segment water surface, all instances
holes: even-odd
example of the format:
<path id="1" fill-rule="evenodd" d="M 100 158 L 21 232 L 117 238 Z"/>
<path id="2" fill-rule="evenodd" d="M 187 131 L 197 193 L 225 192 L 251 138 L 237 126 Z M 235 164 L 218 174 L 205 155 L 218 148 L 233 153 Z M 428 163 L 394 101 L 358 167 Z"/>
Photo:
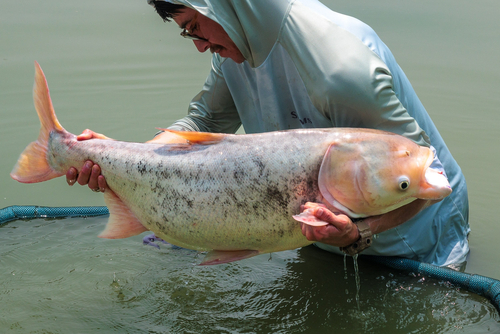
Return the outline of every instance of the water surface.
<path id="1" fill-rule="evenodd" d="M 500 331 L 499 318 L 495 310 L 485 299 L 440 282 L 414 275 L 402 274 L 361 260 L 360 266 L 361 291 L 359 303 L 355 299 L 356 291 L 352 261 L 344 268 L 343 258 L 311 248 L 260 256 L 233 264 L 205 268 L 196 266 L 203 256 L 194 252 L 163 247 L 159 250 L 142 246 L 140 236 L 123 240 L 103 240 L 96 238 L 107 220 L 103 217 L 94 219 L 37 220 L 12 222 L 0 228 L 0 315 L 0 332 L 27 333 L 80 333 L 113 332 L 121 333 L 210 332 L 359 332 L 390 333 L 450 332 L 482 333 Z M 41 205 L 54 206 L 103 205 L 102 196 L 82 187 L 69 188 L 63 178 L 29 186 L 11 180 L 9 174 L 20 152 L 37 136 L 39 125 L 32 102 L 33 62 L 37 59 L 46 73 L 58 118 L 65 128 L 74 133 L 90 128 L 116 139 L 138 141 L 149 140 L 159 127 L 165 127 L 185 114 L 189 100 L 200 90 L 210 66 L 210 55 L 197 53 L 192 43 L 178 36 L 180 31 L 173 23 L 165 24 L 144 1 L 49 1 L 7 2 L 0 5 L 0 139 L 2 143 L 0 165 L 0 208 L 12 205 Z M 492 1 L 403 1 L 389 0 L 325 1 L 334 10 L 358 17 L 373 27 L 393 52 L 467 177 L 471 207 L 471 254 L 466 271 L 500 279 L 498 209 L 500 194 L 500 178 L 496 168 L 500 164 L 499 135 L 500 70 L 498 66 L 500 2 Z"/>

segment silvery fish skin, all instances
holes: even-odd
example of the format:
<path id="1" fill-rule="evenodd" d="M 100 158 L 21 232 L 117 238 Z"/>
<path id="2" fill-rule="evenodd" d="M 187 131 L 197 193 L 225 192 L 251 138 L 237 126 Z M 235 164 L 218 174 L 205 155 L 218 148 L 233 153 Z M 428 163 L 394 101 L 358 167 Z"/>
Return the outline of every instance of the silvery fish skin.
<path id="1" fill-rule="evenodd" d="M 316 183 L 324 153 L 328 148 L 327 140 L 317 145 L 318 131 L 298 130 L 300 131 L 271 133 L 246 136 L 232 135 L 215 144 L 180 144 L 168 145 L 131 143 L 103 140 L 93 140 L 78 142 L 64 134 L 53 133 L 49 141 L 50 165 L 56 167 L 61 174 L 71 166 L 80 166 L 87 158 L 100 165 L 109 186 L 147 229 L 152 231 L 161 238 L 175 245 L 198 250 L 226 250 L 253 249 L 263 253 L 291 249 L 310 244 L 301 233 L 299 224 L 291 217 L 299 212 L 300 205 L 308 201 L 321 202 L 321 195 Z M 329 137 L 338 137 L 338 133 L 323 133 Z"/>
<path id="2" fill-rule="evenodd" d="M 15 180 L 28 183 L 45 181 L 65 174 L 71 166 L 81 166 L 87 159 L 99 164 L 111 191 L 105 192 L 104 197 L 110 211 L 110 219 L 100 238 L 122 238 L 138 234 L 146 230 L 152 231 L 159 237 L 175 245 L 203 251 L 215 251 L 203 264 L 225 263 L 259 254 L 297 248 L 311 243 L 302 234 L 299 225 L 293 216 L 300 213 L 300 205 L 309 202 L 325 203 L 337 211 L 356 216 L 379 214 L 406 204 L 417 198 L 444 197 L 451 192 L 445 177 L 428 170 L 433 155 L 428 148 L 420 147 L 403 137 L 381 131 L 357 129 L 303 129 L 247 135 L 233 135 L 178 132 L 185 139 L 184 143 L 135 143 L 97 139 L 77 141 L 76 136 L 64 130 L 55 117 L 45 77 L 36 62 L 34 100 L 42 125 L 38 140 L 30 144 L 22 154 L 11 175 Z M 402 178 L 409 181 L 404 190 L 398 189 Z M 425 181 L 428 173 L 432 174 L 434 185 Z"/>

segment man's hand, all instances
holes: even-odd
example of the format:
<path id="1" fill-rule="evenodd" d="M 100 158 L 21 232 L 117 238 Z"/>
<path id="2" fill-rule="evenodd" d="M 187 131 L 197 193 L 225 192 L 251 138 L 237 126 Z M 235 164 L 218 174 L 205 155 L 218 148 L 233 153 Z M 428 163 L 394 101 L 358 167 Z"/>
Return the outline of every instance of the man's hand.
<path id="1" fill-rule="evenodd" d="M 342 214 L 334 214 L 322 204 L 308 202 L 301 207 L 301 212 L 307 210 L 319 220 L 329 223 L 329 225 L 323 226 L 311 226 L 301 222 L 302 233 L 308 240 L 321 242 L 335 246 L 344 247 L 348 246 L 355 242 L 359 239 L 359 231 L 350 218 Z M 377 234 L 386 231 L 402 224 L 410 219 L 423 209 L 439 201 L 439 200 L 434 201 L 418 199 L 414 201 L 390 212 L 380 215 L 367 217 L 362 220 L 368 223 L 372 234 Z"/>
<path id="2" fill-rule="evenodd" d="M 349 217 L 343 214 L 335 214 L 326 208 L 326 206 L 322 204 L 307 202 L 305 205 L 301 205 L 301 212 L 307 210 L 318 219 L 328 223 L 326 226 L 311 226 L 301 222 L 301 226 L 302 234 L 310 241 L 316 241 L 335 246 L 341 247 L 345 247 L 357 241 L 360 238 L 358 229 Z"/>
<path id="3" fill-rule="evenodd" d="M 102 134 L 98 133 L 95 132 L 89 129 L 85 129 L 81 134 L 77 136 L 77 140 L 80 141 L 92 139 L 101 139 L 112 140 L 112 139 Z"/>
<path id="4" fill-rule="evenodd" d="M 84 163 L 81 169 L 79 174 L 75 167 L 71 167 L 68 171 L 66 175 L 66 180 L 68 185 L 72 186 L 77 182 L 81 185 L 87 184 L 89 188 L 95 192 L 104 192 L 109 189 L 109 188 L 103 175 L 101 175 L 101 171 L 99 165 L 95 164 L 90 160 L 89 160 Z"/>
<path id="5" fill-rule="evenodd" d="M 90 160 L 89 160 L 84 163 L 79 173 L 75 167 L 71 167 L 68 171 L 66 175 L 66 180 L 68 185 L 72 186 L 77 182 L 81 185 L 87 184 L 89 188 L 95 192 L 104 192 L 109 189 L 109 188 L 103 175 L 101 175 L 101 171 L 99 165 L 95 164 Z M 77 140 L 80 141 L 92 139 L 112 139 L 104 135 L 91 131 L 93 130 L 86 129 L 81 134 L 77 136 Z"/>

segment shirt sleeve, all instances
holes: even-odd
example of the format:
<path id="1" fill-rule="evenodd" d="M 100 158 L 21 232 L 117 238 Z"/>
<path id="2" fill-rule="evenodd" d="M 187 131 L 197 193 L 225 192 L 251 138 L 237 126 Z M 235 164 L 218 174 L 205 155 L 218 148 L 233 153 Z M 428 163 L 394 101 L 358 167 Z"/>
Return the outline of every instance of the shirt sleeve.
<path id="1" fill-rule="evenodd" d="M 369 27 L 356 20 L 347 20 L 344 15 L 340 19 L 323 17 L 312 12 L 299 2 L 295 2 L 283 26 L 279 40 L 290 55 L 306 87 L 310 98 L 315 107 L 337 127 L 357 127 L 378 129 L 400 134 L 423 146 L 430 146 L 430 139 L 404 106 L 396 91 L 391 71 L 385 62 L 372 49 L 372 42 L 383 44 Z M 362 30 L 364 41 L 348 30 Z"/>
<path id="2" fill-rule="evenodd" d="M 212 68 L 201 91 L 193 98 L 189 105 L 188 115 L 172 124 L 168 129 L 187 131 L 216 132 L 214 133 L 235 133 L 241 125 L 240 119 L 232 97 L 228 88 L 220 67 L 226 58 L 222 58 L 216 53 L 212 58 Z"/>

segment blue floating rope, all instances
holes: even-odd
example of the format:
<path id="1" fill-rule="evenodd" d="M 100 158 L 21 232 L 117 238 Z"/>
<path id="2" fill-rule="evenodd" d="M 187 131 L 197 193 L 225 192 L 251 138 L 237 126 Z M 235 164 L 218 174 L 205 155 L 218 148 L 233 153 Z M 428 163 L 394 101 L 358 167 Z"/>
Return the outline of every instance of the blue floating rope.
<path id="1" fill-rule="evenodd" d="M 397 257 L 368 256 L 363 257 L 397 270 L 412 272 L 421 274 L 425 276 L 447 281 L 454 285 L 483 296 L 489 299 L 500 313 L 500 281 L 495 279 L 479 275 L 458 272 L 451 269 L 423 263 L 413 260 Z M 110 214 L 108 208 L 104 206 L 86 207 L 54 207 L 32 206 L 10 206 L 0 210 L 0 225 L 14 220 L 23 219 L 48 218 L 81 217 L 93 217 Z"/>
<path id="2" fill-rule="evenodd" d="M 21 219 L 51 218 L 78 217 L 91 217 L 109 214 L 108 208 L 104 206 L 86 207 L 55 207 L 33 206 L 10 206 L 0 210 L 0 225 L 14 220 Z"/>

